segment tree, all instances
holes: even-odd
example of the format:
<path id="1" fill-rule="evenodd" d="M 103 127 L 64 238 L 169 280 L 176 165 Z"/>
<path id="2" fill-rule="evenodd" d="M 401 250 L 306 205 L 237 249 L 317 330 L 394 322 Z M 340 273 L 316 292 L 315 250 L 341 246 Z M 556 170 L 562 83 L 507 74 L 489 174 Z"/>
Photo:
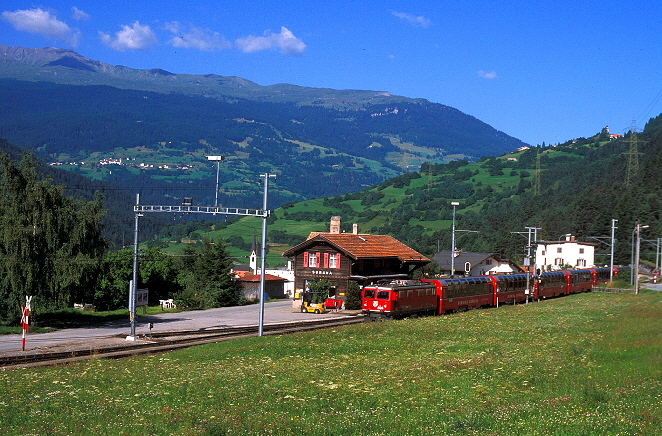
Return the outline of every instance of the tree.
<path id="1" fill-rule="evenodd" d="M 64 187 L 53 185 L 50 179 L 39 178 L 38 168 L 41 164 L 32 153 L 25 153 L 17 167 L 7 154 L 0 155 L 0 169 L 2 173 L 0 181 L 0 305 L 3 319 L 16 319 L 20 313 L 20 306 L 27 296 L 35 296 L 35 306 L 41 309 L 56 309 L 69 307 L 96 287 L 107 242 L 102 237 L 103 198 L 97 194 L 92 201 L 77 200 L 63 195 Z"/>
<path id="2" fill-rule="evenodd" d="M 350 281 L 348 286 L 347 297 L 345 303 L 345 309 L 350 310 L 361 310 L 361 292 L 358 283 L 355 281 Z"/>
<path id="3" fill-rule="evenodd" d="M 239 285 L 233 278 L 230 271 L 233 266 L 233 262 L 227 254 L 225 243 L 219 238 L 214 241 L 205 238 L 197 250 L 188 250 L 182 264 L 190 267 L 180 269 L 179 283 L 184 289 L 176 295 L 179 307 L 202 308 L 232 306 L 242 303 L 242 293 Z"/>
<path id="4" fill-rule="evenodd" d="M 329 295 L 329 291 L 335 286 L 328 278 L 323 278 L 321 279 L 316 279 L 311 281 L 309 285 L 309 291 L 312 297 L 310 303 L 315 304 L 323 303 Z"/>

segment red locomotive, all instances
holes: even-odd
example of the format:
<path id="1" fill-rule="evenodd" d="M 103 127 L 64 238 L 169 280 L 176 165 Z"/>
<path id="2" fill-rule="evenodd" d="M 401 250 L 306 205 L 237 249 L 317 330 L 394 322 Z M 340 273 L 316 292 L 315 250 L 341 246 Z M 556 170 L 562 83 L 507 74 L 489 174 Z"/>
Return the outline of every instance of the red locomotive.
<path id="1" fill-rule="evenodd" d="M 427 313 L 431 314 L 436 313 L 439 301 L 436 295 L 435 287 L 431 284 L 413 280 L 395 280 L 388 282 L 381 282 L 377 285 L 365 286 L 362 292 L 362 309 L 364 313 L 392 318 L 396 318 L 407 315 L 422 313 Z"/>

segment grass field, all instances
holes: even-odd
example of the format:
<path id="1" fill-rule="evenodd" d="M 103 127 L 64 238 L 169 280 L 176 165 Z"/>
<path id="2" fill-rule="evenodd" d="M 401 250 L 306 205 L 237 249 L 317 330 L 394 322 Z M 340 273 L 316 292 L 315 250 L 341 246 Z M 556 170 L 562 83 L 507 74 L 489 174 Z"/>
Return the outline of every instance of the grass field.
<path id="1" fill-rule="evenodd" d="M 242 339 L 165 354 L 120 361 L 98 360 L 55 368 L 0 371 L 0 433 L 11 434 L 303 434 L 399 434 L 516 434 L 527 435 L 660 434 L 662 423 L 662 294 L 646 291 L 638 296 L 596 293 L 575 295 L 540 303 L 469 312 L 455 315 L 363 324 L 309 333 Z"/>

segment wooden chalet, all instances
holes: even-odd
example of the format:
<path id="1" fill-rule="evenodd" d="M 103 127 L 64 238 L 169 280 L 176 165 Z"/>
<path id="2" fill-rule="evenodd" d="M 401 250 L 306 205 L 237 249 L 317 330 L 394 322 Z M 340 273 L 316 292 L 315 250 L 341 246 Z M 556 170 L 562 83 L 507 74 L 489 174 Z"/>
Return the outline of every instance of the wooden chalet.
<path id="1" fill-rule="evenodd" d="M 328 278 L 335 286 L 328 296 L 344 300 L 351 280 L 358 282 L 359 286 L 377 282 L 384 279 L 409 278 L 412 271 L 430 262 L 428 258 L 390 236 L 384 235 L 359 234 L 355 224 L 353 233 L 340 233 L 340 217 L 333 217 L 331 223 L 331 231 L 327 233 L 317 232 L 311 233 L 307 240 L 284 252 L 283 256 L 293 260 L 295 298 L 307 289 L 310 282 L 316 279 Z"/>

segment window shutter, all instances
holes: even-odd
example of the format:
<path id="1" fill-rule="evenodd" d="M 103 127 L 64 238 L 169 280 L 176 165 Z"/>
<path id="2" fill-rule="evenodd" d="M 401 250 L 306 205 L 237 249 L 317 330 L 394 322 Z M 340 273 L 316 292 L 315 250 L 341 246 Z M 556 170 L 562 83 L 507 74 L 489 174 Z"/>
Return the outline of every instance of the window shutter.
<path id="1" fill-rule="evenodd" d="M 304 252 L 303 255 L 303 267 L 306 268 L 308 267 L 308 258 L 309 254 L 308 252 Z"/>
<path id="2" fill-rule="evenodd" d="M 339 269 L 340 269 L 340 261 L 341 255 L 342 254 L 338 253 L 336 255 L 336 268 Z"/>
<path id="3" fill-rule="evenodd" d="M 329 268 L 329 254 L 330 253 L 326 252 L 324 254 L 324 268 Z"/>
<path id="4" fill-rule="evenodd" d="M 318 252 L 314 255 L 316 255 L 316 267 L 320 268 L 321 266 L 321 254 L 322 253 Z"/>

